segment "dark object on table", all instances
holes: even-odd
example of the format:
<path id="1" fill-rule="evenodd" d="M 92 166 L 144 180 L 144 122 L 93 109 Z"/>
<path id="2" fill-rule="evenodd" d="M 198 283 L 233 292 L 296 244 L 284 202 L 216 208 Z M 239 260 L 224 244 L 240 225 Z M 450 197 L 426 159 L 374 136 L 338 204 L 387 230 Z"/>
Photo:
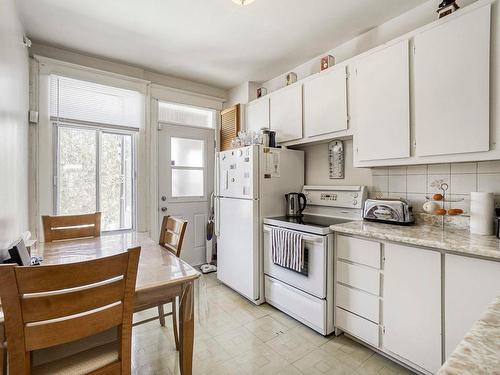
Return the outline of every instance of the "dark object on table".
<path id="1" fill-rule="evenodd" d="M 8 251 L 11 258 L 4 261 L 4 263 L 11 264 L 15 263 L 21 266 L 31 266 L 31 258 L 27 250 L 23 239 L 21 239 L 14 243 L 14 244 Z"/>
<path id="2" fill-rule="evenodd" d="M 437 12 L 439 14 L 439 18 L 445 17 L 446 16 L 454 12 L 460 8 L 456 3 L 456 0 L 444 0 L 439 4 Z"/>

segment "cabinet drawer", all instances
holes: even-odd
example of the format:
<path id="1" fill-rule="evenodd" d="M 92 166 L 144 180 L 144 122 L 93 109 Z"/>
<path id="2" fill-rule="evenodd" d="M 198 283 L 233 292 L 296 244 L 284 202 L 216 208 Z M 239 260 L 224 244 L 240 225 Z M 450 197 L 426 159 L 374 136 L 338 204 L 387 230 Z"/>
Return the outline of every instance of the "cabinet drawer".
<path id="1" fill-rule="evenodd" d="M 336 313 L 336 321 L 335 325 L 339 328 L 352 335 L 376 347 L 379 347 L 379 327 L 378 325 L 367 320 L 342 309 L 337 307 L 335 311 Z"/>
<path id="2" fill-rule="evenodd" d="M 336 240 L 337 258 L 343 259 L 362 264 L 379 269 L 381 264 L 381 244 L 378 242 L 349 237 L 338 235 Z"/>
<path id="3" fill-rule="evenodd" d="M 328 334 L 326 324 L 327 320 L 326 313 L 326 301 L 315 297 L 290 286 L 270 277 L 265 276 L 265 296 L 266 302 L 272 305 L 298 320 L 304 324 L 324 334 Z"/>
<path id="4" fill-rule="evenodd" d="M 344 261 L 338 260 L 337 263 L 337 281 L 342 283 L 378 296 L 380 295 L 380 271 L 364 266 L 360 266 L 343 262 Z"/>
<path id="5" fill-rule="evenodd" d="M 344 285 L 336 284 L 336 306 L 343 308 L 343 309 L 365 318 L 375 323 L 379 323 L 379 318 L 380 306 L 378 297 L 372 295 L 362 291 L 344 286 Z"/>

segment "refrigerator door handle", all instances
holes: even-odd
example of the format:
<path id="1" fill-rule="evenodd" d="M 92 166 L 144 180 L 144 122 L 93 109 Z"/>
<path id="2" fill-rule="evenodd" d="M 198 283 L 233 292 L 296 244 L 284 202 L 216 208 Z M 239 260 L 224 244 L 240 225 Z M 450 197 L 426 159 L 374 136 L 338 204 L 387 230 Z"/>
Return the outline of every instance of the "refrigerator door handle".
<path id="1" fill-rule="evenodd" d="M 215 236 L 218 237 L 220 236 L 220 199 L 219 197 L 215 197 L 214 201 L 215 227 Z"/>
<path id="2" fill-rule="evenodd" d="M 215 197 L 219 196 L 220 192 L 220 160 L 218 152 L 215 157 L 215 179 L 214 183 Z"/>

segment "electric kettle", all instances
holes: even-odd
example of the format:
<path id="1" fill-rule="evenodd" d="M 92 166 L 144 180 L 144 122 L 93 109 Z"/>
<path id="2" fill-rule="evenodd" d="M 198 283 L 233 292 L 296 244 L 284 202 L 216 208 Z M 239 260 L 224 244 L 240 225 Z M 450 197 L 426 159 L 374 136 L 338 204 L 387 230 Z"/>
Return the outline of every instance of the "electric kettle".
<path id="1" fill-rule="evenodd" d="M 306 206 L 306 196 L 302 193 L 289 193 L 285 194 L 286 202 L 286 216 L 291 217 L 298 217 L 302 216 L 302 212 Z"/>

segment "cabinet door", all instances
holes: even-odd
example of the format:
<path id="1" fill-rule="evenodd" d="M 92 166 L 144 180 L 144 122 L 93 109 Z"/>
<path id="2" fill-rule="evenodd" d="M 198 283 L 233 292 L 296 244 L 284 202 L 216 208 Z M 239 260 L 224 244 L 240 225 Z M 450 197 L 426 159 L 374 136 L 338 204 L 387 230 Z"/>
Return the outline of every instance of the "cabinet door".
<path id="1" fill-rule="evenodd" d="M 308 137 L 335 132 L 347 129 L 348 125 L 347 111 L 346 74 L 346 66 L 339 66 L 338 68 L 320 74 L 315 78 L 305 83 L 304 84 L 304 135 Z"/>
<path id="2" fill-rule="evenodd" d="M 445 258 L 445 355 L 448 357 L 470 329 L 476 320 L 480 319 L 489 304 L 493 301 L 496 296 L 500 295 L 500 262 L 491 261 L 447 254 Z"/>
<path id="3" fill-rule="evenodd" d="M 484 151 L 489 151 L 489 101 L 490 23 L 490 4 L 415 36 L 415 56 L 414 60 L 415 82 L 415 118 L 416 152 L 418 156 L 438 155 Z"/>
<path id="4" fill-rule="evenodd" d="M 404 358 L 428 371 L 434 373 L 441 367 L 441 266 L 441 253 L 417 248 L 392 244 L 385 244 L 385 260 L 382 311 L 383 323 L 385 330 L 383 337 L 383 348 Z"/>
<path id="5" fill-rule="evenodd" d="M 302 85 L 295 85 L 290 87 L 284 88 L 272 93 L 270 100 L 270 126 L 271 130 L 276 131 L 277 142 L 284 142 L 302 138 Z"/>
<path id="6" fill-rule="evenodd" d="M 246 130 L 252 130 L 257 131 L 264 127 L 269 129 L 269 97 L 265 97 L 253 101 L 246 105 Z"/>
<path id="7" fill-rule="evenodd" d="M 373 53 L 363 58 L 354 65 L 354 101 L 352 114 L 355 120 L 354 141 L 356 160 L 364 161 L 410 157 L 409 103 L 409 58 L 408 41 L 406 40 L 381 50 Z"/>

